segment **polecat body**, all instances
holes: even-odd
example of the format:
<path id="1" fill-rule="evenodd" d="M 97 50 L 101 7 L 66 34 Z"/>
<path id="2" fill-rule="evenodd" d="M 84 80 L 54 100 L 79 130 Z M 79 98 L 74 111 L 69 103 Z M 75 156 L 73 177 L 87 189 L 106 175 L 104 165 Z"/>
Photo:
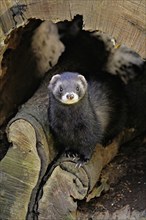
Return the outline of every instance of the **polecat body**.
<path id="1" fill-rule="evenodd" d="M 104 141 L 114 137 L 118 133 L 121 131 L 124 126 L 126 116 L 125 112 L 125 99 L 123 91 L 123 86 L 121 81 L 117 78 L 113 79 L 113 77 L 105 73 L 98 76 L 98 79 L 87 82 L 83 75 L 77 73 L 66 72 L 53 76 L 50 82 L 49 87 L 49 107 L 48 111 L 50 127 L 55 140 L 58 142 L 57 146 L 60 151 L 70 151 L 79 154 L 80 158 L 84 160 L 89 160 L 97 143 L 103 143 Z"/>

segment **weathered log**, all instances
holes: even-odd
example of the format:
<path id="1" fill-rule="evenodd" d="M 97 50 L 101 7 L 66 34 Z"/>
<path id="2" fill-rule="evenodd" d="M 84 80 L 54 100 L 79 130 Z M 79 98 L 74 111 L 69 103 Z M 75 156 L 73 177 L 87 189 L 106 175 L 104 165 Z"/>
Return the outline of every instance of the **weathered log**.
<path id="1" fill-rule="evenodd" d="M 70 218 L 75 219 L 76 217 L 77 205 L 75 200 L 82 199 L 86 197 L 88 193 L 92 190 L 95 184 L 99 179 L 101 171 L 106 164 L 116 155 L 119 145 L 120 138 L 114 141 L 111 145 L 105 148 L 99 145 L 97 147 L 90 162 L 83 167 L 79 169 L 75 167 L 75 160 L 62 157 L 57 160 L 59 161 L 54 162 L 51 169 L 51 163 L 57 154 L 57 153 L 53 147 L 53 143 L 51 137 L 47 117 L 48 99 L 47 88 L 51 75 L 61 72 L 64 68 L 64 64 L 58 64 L 48 74 L 41 86 L 32 98 L 25 104 L 22 107 L 14 118 L 8 123 L 7 132 L 8 140 L 12 143 L 13 147 L 11 147 L 2 162 L 0 168 L 7 180 L 8 184 L 6 186 L 5 179 L 2 183 L 3 199 L 0 203 L 0 207 L 5 207 L 1 212 L 2 219 L 19 219 L 22 212 L 21 219 L 33 219 L 59 219 Z M 23 206 L 20 207 L 20 194 L 23 199 Z M 16 199 L 11 199 L 12 194 L 16 196 Z M 9 163 L 12 167 L 12 172 L 9 167 Z M 18 183 L 24 183 L 25 187 Z M 26 180 L 25 174 L 29 177 Z"/>
<path id="2" fill-rule="evenodd" d="M 74 61 L 65 64 L 65 61 L 58 64 L 51 70 L 39 89 L 31 99 L 25 104 L 21 108 L 15 117 L 8 123 L 7 132 L 8 140 L 12 143 L 13 147 L 11 147 L 1 164 L 1 170 L 4 177 L 7 177 L 2 180 L 2 193 L 3 199 L 0 204 L 2 208 L 1 213 L 2 219 L 19 219 L 22 212 L 21 219 L 59 219 L 76 219 L 77 209 L 77 204 L 76 200 L 81 200 L 87 197 L 93 188 L 96 182 L 99 180 L 101 171 L 106 164 L 111 161 L 116 154 L 119 146 L 119 139 L 115 140 L 111 145 L 105 148 L 99 145 L 97 147 L 90 162 L 81 168 L 79 169 L 75 167 L 75 160 L 62 157 L 56 161 L 56 157 L 57 153 L 54 148 L 49 129 L 47 117 L 48 100 L 47 87 L 51 76 L 67 69 L 75 69 Z M 8 164 L 12 164 L 13 172 L 9 168 Z M 20 194 L 24 201 L 20 203 Z M 25 174 L 30 177 L 25 181 Z M 11 194 L 15 195 L 16 198 L 11 198 Z M 4 184 L 7 179 L 8 184 Z M 24 186 L 18 183 L 24 183 Z M 129 136 L 133 135 L 132 131 Z M 26 163 L 26 171 L 24 165 Z"/>
<path id="3" fill-rule="evenodd" d="M 28 217 L 37 216 L 37 211 L 41 212 L 38 218 L 44 218 L 47 214 L 52 215 L 51 220 L 53 215 L 62 216 L 67 215 L 75 219 L 77 205 L 75 201 L 70 196 L 71 192 L 75 199 L 83 199 L 89 190 L 88 182 L 87 178 L 89 173 L 87 173 L 85 167 L 82 167 L 77 179 L 76 174 L 77 170 L 74 166 L 74 161 L 70 160 L 64 161 L 64 158 L 54 166 L 50 175 L 44 175 L 47 169 L 48 164 L 52 161 L 56 154 L 54 151 L 51 140 L 46 118 L 47 114 L 40 110 L 44 103 L 43 96 L 41 96 L 42 100 L 37 105 L 36 102 L 39 98 L 35 96 L 36 100 L 34 102 L 31 100 L 20 110 L 17 116 L 10 123 L 7 129 L 9 140 L 14 145 L 9 150 L 6 156 L 2 161 L 1 179 L 2 189 L 1 194 L 3 199 L 0 205 L 2 215 L 2 219 L 23 219 L 28 213 Z M 127 1 L 125 3 L 112 1 L 109 8 L 109 0 L 104 0 L 100 6 L 98 2 L 85 1 L 77 2 L 74 1 L 69 3 L 67 2 L 63 5 L 59 1 L 53 8 L 54 2 L 52 1 L 46 2 L 46 7 L 44 7 L 43 0 L 40 8 L 52 7 L 50 13 L 44 11 L 44 13 L 40 12 L 40 17 L 44 17 L 56 20 L 59 16 L 59 19 L 66 19 L 75 14 L 85 12 L 85 17 L 86 27 L 95 28 L 102 30 L 117 38 L 119 42 L 123 42 L 132 47 L 144 57 L 145 57 L 145 47 L 142 46 L 145 44 L 145 25 L 144 20 L 145 13 L 143 5 L 146 3 L 143 1 L 139 2 Z M 27 161 L 28 167 L 27 172 L 33 173 L 28 181 L 28 191 L 24 186 L 18 184 L 25 182 L 24 179 L 25 173 L 23 161 Z M 67 204 L 67 207 L 61 207 L 62 201 L 53 200 L 51 192 L 53 189 L 59 197 L 63 196 L 64 200 L 64 204 Z M 66 191 L 59 185 L 55 182 L 55 178 L 60 184 L 64 180 L 59 176 L 66 178 L 65 184 L 67 188 Z M 70 182 L 67 186 L 67 180 L 72 181 L 76 177 L 76 182 L 72 183 L 74 187 L 70 189 Z M 41 192 L 42 186 L 45 193 L 40 197 L 36 197 L 36 192 Z M 52 208 L 50 213 L 45 210 L 44 202 L 46 202 L 46 206 Z M 32 154 L 29 151 L 31 149 L 34 162 L 31 165 L 32 159 L 25 156 Z M 107 217 L 99 215 L 101 219 L 114 217 L 108 214 L 105 216 Z M 18 165 L 18 169 L 13 169 L 10 174 L 10 170 L 9 163 L 14 168 Z M 97 5 L 97 10 L 93 13 L 93 3 Z M 13 195 L 16 195 L 16 199 L 10 195 L 13 188 Z M 23 201 L 20 205 L 20 190 Z M 93 180 L 98 179 L 98 173 L 95 179 L 93 178 L 91 173 L 91 179 Z M 60 215 L 56 212 L 59 203 L 59 207 Z M 54 209 L 50 200 L 51 200 L 55 203 Z M 36 212 L 33 216 L 32 210 L 36 210 Z M 131 34 L 127 36 L 127 29 Z M 131 35 L 135 36 L 131 42 Z M 32 9 L 31 14 L 35 15 L 35 13 Z M 92 18 L 87 14 L 92 13 Z M 68 192 L 66 198 L 64 192 Z M 45 194 L 49 195 L 49 201 Z M 12 197 L 10 204 L 8 200 Z M 73 175 L 70 169 L 74 170 Z M 36 104 L 36 109 L 32 106 Z M 20 149 L 20 153 L 15 148 Z M 58 187 L 57 193 L 56 190 L 55 186 Z M 36 207 L 39 203 L 38 211 Z M 119 213 L 115 214 L 115 219 Z M 70 167 L 69 171 L 65 170 Z M 28 205 L 30 210 L 27 211 Z M 99 174 L 101 168 L 99 166 Z M 31 181 L 33 184 L 29 185 Z M 81 183 L 84 182 L 85 186 Z M 17 165 L 16 161 L 19 161 Z M 11 184 L 7 184 L 8 181 Z M 25 132 L 26 130 L 30 132 Z M 116 148 L 114 152 L 116 153 Z"/>
<path id="4" fill-rule="evenodd" d="M 8 127 L 8 139 L 14 145 L 9 150 L 5 158 L 2 160 L 0 169 L 3 174 L 6 178 L 0 183 L 2 184 L 1 188 L 3 191 L 3 200 L 0 201 L 1 204 L 0 207 L 2 207 L 1 214 L 2 219 L 20 219 L 20 212 L 21 214 L 21 219 L 25 219 L 28 206 L 33 189 L 35 192 L 40 180 L 44 174 L 48 165 L 53 157 L 50 152 L 51 148 L 52 147 L 48 148 L 48 142 L 51 144 L 50 138 L 48 141 L 41 125 L 44 121 L 42 117 L 41 123 L 38 122 L 37 118 L 33 117 L 33 114 L 22 111 L 18 117 L 19 118 L 14 118 L 13 122 L 10 123 Z M 35 109 L 37 113 L 37 107 L 42 111 L 42 109 L 39 101 L 38 106 L 35 105 Z M 23 203 L 18 199 L 23 198 Z M 32 194 L 31 200 L 35 200 Z M 31 111 L 28 103 L 27 107 Z M 5 189 L 6 183 L 7 181 L 7 186 Z M 44 126 L 48 125 L 43 124 Z M 11 200 L 11 196 L 13 197 Z M 14 199 L 16 196 L 16 200 Z"/>
<path id="5" fill-rule="evenodd" d="M 90 162 L 85 165 L 81 168 L 75 168 L 76 161 L 69 159 L 60 158 L 58 162 L 52 172 L 49 176 L 49 178 L 45 177 L 45 184 L 43 188 L 43 195 L 39 197 L 38 205 L 38 209 L 39 215 L 38 219 L 53 219 L 51 220 L 60 219 L 76 219 L 77 207 L 77 200 L 81 200 L 86 198 L 87 194 L 92 190 L 95 184 L 99 179 L 101 171 L 106 164 L 116 155 L 118 148 L 118 142 L 110 144 L 106 149 L 99 145 L 97 145 L 94 153 Z"/>
<path id="6" fill-rule="evenodd" d="M 0 172 L 2 176 L 0 184 L 1 193 L 0 208 L 0 218 L 5 220 L 8 219 L 25 219 L 26 212 L 32 191 L 38 180 L 38 175 L 40 171 L 41 164 L 40 163 L 40 159 L 37 152 L 36 145 L 36 140 L 35 131 L 33 127 L 26 121 L 20 120 L 15 128 L 12 125 L 11 129 L 15 131 L 19 137 L 19 141 L 15 136 L 11 136 L 12 140 L 14 144 L 9 150 L 7 156 L 1 161 L 0 168 Z M 29 130 L 28 134 L 25 133 Z"/>
<path id="7" fill-rule="evenodd" d="M 140 54 L 144 58 L 146 58 L 145 43 L 145 31 L 146 33 L 145 24 L 146 15 L 145 6 L 145 0 L 134 0 L 121 1 L 111 0 L 109 5 L 109 0 L 101 0 L 103 1 L 95 0 L 72 0 L 63 2 L 59 0 L 53 1 L 55 0 L 43 1 L 44 0 L 37 1 L 37 4 L 30 5 L 28 4 L 33 2 L 30 0 L 24 0 L 23 3 L 28 5 L 28 10 L 24 13 L 27 18 L 34 17 L 39 18 L 43 20 L 51 20 L 54 22 L 67 19 L 70 20 L 77 14 L 81 14 L 84 16 L 85 28 L 93 30 L 99 30 L 106 33 L 110 36 L 115 37 L 118 43 L 122 43 L 131 48 Z M 14 26 L 14 22 L 11 15 L 8 7 L 12 6 L 15 3 L 12 3 L 8 0 L 1 0 L 1 6 L 0 4 L 1 12 L 1 21 L 3 30 L 6 34 Z M 19 24 L 22 23 L 22 19 L 17 15 L 17 20 Z"/>

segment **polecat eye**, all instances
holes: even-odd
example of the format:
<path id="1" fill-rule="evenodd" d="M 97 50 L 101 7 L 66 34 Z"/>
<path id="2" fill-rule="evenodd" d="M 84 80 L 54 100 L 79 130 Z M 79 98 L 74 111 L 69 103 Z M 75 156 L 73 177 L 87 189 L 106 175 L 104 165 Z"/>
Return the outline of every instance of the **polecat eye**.
<path id="1" fill-rule="evenodd" d="M 62 92 L 63 90 L 63 89 L 60 85 L 59 91 Z"/>
<path id="2" fill-rule="evenodd" d="M 79 86 L 77 86 L 76 89 L 76 91 L 79 91 Z"/>

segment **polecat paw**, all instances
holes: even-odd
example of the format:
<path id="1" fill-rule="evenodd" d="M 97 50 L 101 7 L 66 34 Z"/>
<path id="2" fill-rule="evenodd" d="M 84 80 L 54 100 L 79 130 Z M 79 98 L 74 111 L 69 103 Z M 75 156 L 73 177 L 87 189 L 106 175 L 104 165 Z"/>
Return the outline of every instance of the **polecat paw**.
<path id="1" fill-rule="evenodd" d="M 69 158 L 73 158 L 73 160 L 75 160 L 79 158 L 79 155 L 75 152 L 73 152 L 68 150 L 65 152 L 65 156 Z"/>
<path id="2" fill-rule="evenodd" d="M 82 168 L 80 167 L 84 166 L 84 164 L 86 164 L 88 160 L 81 158 L 79 158 L 76 163 L 75 167 L 78 168 Z"/>

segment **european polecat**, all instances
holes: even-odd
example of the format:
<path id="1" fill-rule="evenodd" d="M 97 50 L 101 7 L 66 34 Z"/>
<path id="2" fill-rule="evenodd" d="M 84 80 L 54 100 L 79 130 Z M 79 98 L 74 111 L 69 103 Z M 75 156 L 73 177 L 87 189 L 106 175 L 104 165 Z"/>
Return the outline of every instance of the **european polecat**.
<path id="1" fill-rule="evenodd" d="M 90 159 L 94 149 L 97 143 L 102 143 L 112 138 L 122 130 L 124 126 L 126 118 L 126 110 L 124 92 L 123 93 L 124 88 L 122 83 L 120 79 L 107 73 L 102 74 L 98 74 L 98 79 L 87 82 L 84 76 L 78 73 L 69 72 L 65 72 L 61 74 L 54 75 L 51 80 L 48 87 L 49 89 L 49 104 L 48 113 L 50 128 L 55 140 L 57 143 L 56 145 L 59 151 L 68 151 L 78 155 L 82 161 L 86 161 Z"/>

